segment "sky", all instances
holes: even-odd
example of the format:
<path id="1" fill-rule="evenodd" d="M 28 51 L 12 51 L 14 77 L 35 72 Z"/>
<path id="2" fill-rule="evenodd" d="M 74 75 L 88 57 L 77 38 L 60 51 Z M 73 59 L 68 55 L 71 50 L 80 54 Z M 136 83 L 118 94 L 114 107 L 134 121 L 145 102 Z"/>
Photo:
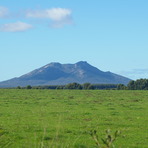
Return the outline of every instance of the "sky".
<path id="1" fill-rule="evenodd" d="M 0 81 L 2 81 L 16 77 L 18 77 L 40 67 L 52 62 L 60 62 L 61 64 L 74 63 L 81 61 L 85 61 L 103 71 L 110 71 L 114 73 L 122 75 L 135 80 L 141 78 L 148 78 L 148 4 L 148 0 L 43 0 L 1 0 L 0 3 L 0 67 L 1 71 L 0 76 Z"/>

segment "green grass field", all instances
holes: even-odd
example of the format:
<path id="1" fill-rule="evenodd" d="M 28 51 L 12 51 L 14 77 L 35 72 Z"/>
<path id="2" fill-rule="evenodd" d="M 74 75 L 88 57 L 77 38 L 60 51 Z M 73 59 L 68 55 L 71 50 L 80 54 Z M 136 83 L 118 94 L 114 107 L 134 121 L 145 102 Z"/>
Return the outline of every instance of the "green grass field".
<path id="1" fill-rule="evenodd" d="M 109 128 L 113 133 L 117 130 L 121 131 L 120 137 L 114 142 L 115 148 L 148 148 L 148 91 L 133 91 L 125 90 L 126 91 L 109 90 L 42 90 L 0 89 L 0 147 L 19 148 L 93 148 L 97 147 L 94 140 L 90 134 L 90 130 L 97 130 L 98 136 L 99 134 L 100 143 L 102 143 L 101 138 L 104 138 L 106 134 L 105 131 Z"/>

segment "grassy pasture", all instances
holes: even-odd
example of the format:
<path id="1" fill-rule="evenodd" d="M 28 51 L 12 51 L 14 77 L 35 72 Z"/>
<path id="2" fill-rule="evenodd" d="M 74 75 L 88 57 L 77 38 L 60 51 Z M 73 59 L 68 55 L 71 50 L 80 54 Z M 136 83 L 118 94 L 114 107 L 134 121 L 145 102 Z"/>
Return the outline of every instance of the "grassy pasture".
<path id="1" fill-rule="evenodd" d="M 116 148 L 148 148 L 148 91 L 132 91 L 124 90 L 126 91 L 106 90 L 38 90 L 0 89 L 0 147 L 19 148 L 95 148 L 96 144 L 90 135 L 90 131 L 96 129 L 101 143 L 101 138 L 105 138 L 105 130 L 110 129 L 114 133 L 117 129 L 122 132 L 120 137 L 116 140 L 114 144 Z"/>

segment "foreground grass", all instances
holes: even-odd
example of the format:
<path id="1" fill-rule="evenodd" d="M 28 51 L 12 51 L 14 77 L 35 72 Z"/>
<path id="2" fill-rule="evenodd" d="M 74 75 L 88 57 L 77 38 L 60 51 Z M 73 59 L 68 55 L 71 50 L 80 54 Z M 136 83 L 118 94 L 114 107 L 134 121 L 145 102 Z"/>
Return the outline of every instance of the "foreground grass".
<path id="1" fill-rule="evenodd" d="M 4 89 L 0 89 L 0 147 L 23 148 L 67 148 L 95 148 L 96 144 L 90 135 L 90 131 L 97 130 L 97 133 L 100 137 L 100 144 L 101 142 L 101 138 L 104 138 L 106 129 L 111 129 L 113 133 L 117 130 L 123 131 L 121 135 L 114 143 L 117 148 L 121 147 L 124 148 L 144 148 L 148 147 L 148 91 L 130 91 L 92 90 L 88 91 L 84 90 L 22 90 Z"/>

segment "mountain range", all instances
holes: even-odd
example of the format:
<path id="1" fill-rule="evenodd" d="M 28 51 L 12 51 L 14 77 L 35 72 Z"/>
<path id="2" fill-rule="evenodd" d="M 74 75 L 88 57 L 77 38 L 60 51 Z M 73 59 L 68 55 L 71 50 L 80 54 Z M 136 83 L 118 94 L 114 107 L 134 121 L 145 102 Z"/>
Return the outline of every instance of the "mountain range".
<path id="1" fill-rule="evenodd" d="M 25 86 L 29 85 L 33 86 L 46 85 L 62 85 L 75 82 L 78 83 L 82 84 L 88 82 L 94 84 L 124 84 L 126 85 L 130 80 L 130 79 L 114 73 L 110 72 L 104 72 L 93 66 L 89 64 L 85 61 L 81 61 L 74 64 L 62 64 L 54 62 L 46 65 L 33 71 L 23 75 L 19 77 L 14 78 L 6 81 L 0 82 L 0 87 L 10 87 Z"/>

